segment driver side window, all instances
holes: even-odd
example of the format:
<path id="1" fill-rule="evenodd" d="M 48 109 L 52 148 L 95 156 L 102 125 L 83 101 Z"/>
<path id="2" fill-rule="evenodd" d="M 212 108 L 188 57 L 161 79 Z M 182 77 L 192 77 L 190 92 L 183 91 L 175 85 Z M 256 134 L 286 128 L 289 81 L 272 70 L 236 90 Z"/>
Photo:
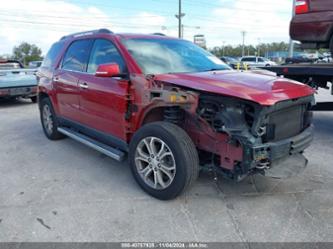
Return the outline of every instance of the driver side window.
<path id="1" fill-rule="evenodd" d="M 92 74 L 96 73 L 97 67 L 102 64 L 112 63 L 116 63 L 119 65 L 120 71 L 121 73 L 125 73 L 127 71 L 125 63 L 122 57 L 112 42 L 109 41 L 104 39 L 97 39 L 94 43 L 90 57 L 88 65 L 87 72 Z"/>

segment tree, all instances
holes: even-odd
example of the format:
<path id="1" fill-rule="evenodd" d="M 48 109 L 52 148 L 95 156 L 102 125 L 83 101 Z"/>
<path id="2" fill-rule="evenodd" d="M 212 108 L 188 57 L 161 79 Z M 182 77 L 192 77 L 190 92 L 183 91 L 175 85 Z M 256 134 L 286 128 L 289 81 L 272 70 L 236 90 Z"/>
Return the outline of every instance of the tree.
<path id="1" fill-rule="evenodd" d="M 21 61 L 24 65 L 28 65 L 29 62 L 38 60 L 42 60 L 42 55 L 41 57 L 42 51 L 42 50 L 35 45 L 34 44 L 30 44 L 26 42 L 22 42 L 19 46 L 15 46 L 13 50 L 13 55 L 14 59 Z"/>

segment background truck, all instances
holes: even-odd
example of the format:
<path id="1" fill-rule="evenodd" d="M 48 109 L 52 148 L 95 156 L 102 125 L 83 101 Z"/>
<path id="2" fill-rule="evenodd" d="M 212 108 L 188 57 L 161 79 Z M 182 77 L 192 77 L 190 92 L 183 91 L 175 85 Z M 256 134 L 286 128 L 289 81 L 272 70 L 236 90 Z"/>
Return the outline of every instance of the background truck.
<path id="1" fill-rule="evenodd" d="M 333 51 L 333 0 L 296 0 L 295 16 L 292 20 L 290 26 L 290 34 L 291 38 L 301 42 L 304 48 L 329 48 Z M 329 64 L 325 63 L 321 64 L 306 63 L 304 64 L 282 65 L 283 66 L 268 67 L 262 68 L 274 72 L 279 76 L 299 81 L 308 85 L 316 89 L 320 88 L 329 89 L 331 90 L 331 94 L 333 95 L 333 89 L 332 85 L 333 79 L 333 64 Z M 321 111 L 333 110 L 333 102 L 323 102 L 321 103 L 317 103 L 313 110 L 323 110 Z"/>
<path id="2" fill-rule="evenodd" d="M 16 97 L 30 98 L 34 104 L 37 100 L 37 82 L 35 74 L 38 69 L 25 69 L 22 64 L 18 61 L 14 60 L 0 60 L 0 98 L 18 98 Z"/>
<path id="3" fill-rule="evenodd" d="M 308 49 L 330 48 L 333 52 L 333 0 L 296 0 L 295 9 L 295 15 L 291 21 L 290 30 L 290 35 L 293 40 L 301 41 L 303 48 Z"/>

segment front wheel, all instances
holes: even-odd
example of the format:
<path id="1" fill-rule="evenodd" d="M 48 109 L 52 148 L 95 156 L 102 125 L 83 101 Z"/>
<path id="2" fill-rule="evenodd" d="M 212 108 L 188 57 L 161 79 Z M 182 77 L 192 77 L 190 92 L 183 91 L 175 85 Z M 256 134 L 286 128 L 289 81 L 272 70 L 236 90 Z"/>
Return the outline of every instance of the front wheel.
<path id="1" fill-rule="evenodd" d="M 156 198 L 163 200 L 168 200 L 176 197 L 190 186 L 195 181 L 198 176 L 199 168 L 199 163 L 197 151 L 192 141 L 185 131 L 179 127 L 173 124 L 165 122 L 155 122 L 144 126 L 134 135 L 130 144 L 129 159 L 132 172 L 135 179 L 144 191 Z"/>
<path id="2" fill-rule="evenodd" d="M 37 96 L 32 96 L 34 97 L 30 97 L 30 98 L 33 103 L 37 103 Z"/>
<path id="3" fill-rule="evenodd" d="M 46 136 L 51 140 L 57 140 L 65 137 L 64 136 L 64 135 L 58 132 L 57 127 L 58 129 L 58 123 L 56 115 L 53 109 L 53 107 L 49 99 L 45 98 L 41 101 L 40 106 L 40 114 L 43 130 Z"/>

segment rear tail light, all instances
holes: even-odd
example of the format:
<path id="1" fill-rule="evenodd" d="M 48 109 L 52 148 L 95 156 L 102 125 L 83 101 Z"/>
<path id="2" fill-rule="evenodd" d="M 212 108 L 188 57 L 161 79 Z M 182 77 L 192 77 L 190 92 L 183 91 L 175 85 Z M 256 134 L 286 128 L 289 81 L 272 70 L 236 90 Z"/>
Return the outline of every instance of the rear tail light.
<path id="1" fill-rule="evenodd" d="M 9 90 L 5 89 L 1 90 L 3 89 L 0 89 L 0 96 L 4 96 L 9 95 Z"/>
<path id="2" fill-rule="evenodd" d="M 301 14 L 309 12 L 309 4 L 308 0 L 296 0 L 295 7 L 295 13 L 297 14 Z"/>

